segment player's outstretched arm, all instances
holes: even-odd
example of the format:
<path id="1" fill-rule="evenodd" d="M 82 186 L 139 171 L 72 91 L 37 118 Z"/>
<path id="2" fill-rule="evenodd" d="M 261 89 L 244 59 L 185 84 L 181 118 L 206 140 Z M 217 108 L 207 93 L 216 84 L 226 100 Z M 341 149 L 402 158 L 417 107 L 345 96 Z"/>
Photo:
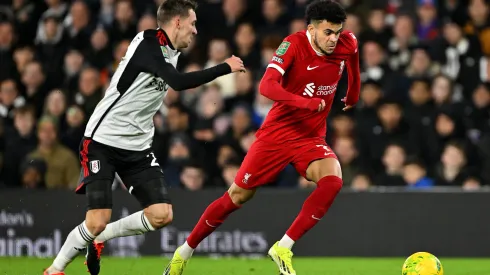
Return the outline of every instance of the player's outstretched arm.
<path id="1" fill-rule="evenodd" d="M 158 69 L 157 74 L 160 77 L 171 87 L 175 90 L 179 91 L 197 87 L 207 83 L 219 77 L 233 72 L 244 71 L 245 69 L 242 60 L 237 57 L 233 56 L 227 59 L 226 59 L 224 63 L 218 65 L 204 70 L 186 73 L 180 73 L 170 64 L 166 62 L 164 58 Z"/>
<path id="2" fill-rule="evenodd" d="M 361 82 L 360 75 L 359 55 L 359 51 L 357 51 L 351 55 L 347 62 L 348 80 L 348 90 L 346 96 L 343 100 L 346 106 L 344 110 L 350 109 L 352 107 L 357 103 L 359 99 Z"/>
<path id="3" fill-rule="evenodd" d="M 282 75 L 277 69 L 269 67 L 266 71 L 260 83 L 259 88 L 259 92 L 264 96 L 274 101 L 283 103 L 292 106 L 299 108 L 308 109 L 314 111 L 321 111 L 325 105 L 322 99 L 316 98 L 308 99 L 294 94 L 287 91 L 282 87 L 280 83 Z"/>
<path id="4" fill-rule="evenodd" d="M 245 70 L 242 60 L 239 58 L 234 56 L 229 58 L 223 63 L 213 67 L 204 70 L 186 73 L 181 73 L 176 70 L 174 66 L 166 61 L 160 49 L 160 46 L 153 41 L 148 39 L 145 39 L 138 48 L 135 53 L 136 56 L 133 58 L 138 64 L 142 71 L 144 71 L 152 73 L 163 79 L 167 84 L 175 90 L 179 91 L 197 87 L 207 83 L 221 76 L 234 72 Z"/>

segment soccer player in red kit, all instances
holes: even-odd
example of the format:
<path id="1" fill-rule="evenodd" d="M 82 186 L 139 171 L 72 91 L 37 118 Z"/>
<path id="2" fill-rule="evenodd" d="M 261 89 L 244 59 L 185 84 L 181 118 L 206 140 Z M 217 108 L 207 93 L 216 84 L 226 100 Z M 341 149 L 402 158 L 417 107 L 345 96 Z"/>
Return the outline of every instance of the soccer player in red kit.
<path id="1" fill-rule="evenodd" d="M 271 182 L 290 162 L 303 177 L 316 183 L 317 187 L 306 200 L 299 214 L 282 239 L 271 247 L 268 253 L 277 265 L 282 275 L 296 274 L 292 265 L 292 246 L 325 215 L 342 186 L 341 168 L 336 156 L 325 142 L 326 119 L 331 108 L 338 83 L 345 68 L 348 70 L 349 86 L 344 102 L 346 111 L 358 102 L 360 87 L 359 57 L 356 37 L 351 32 L 343 31 L 343 24 L 346 18 L 346 13 L 340 5 L 332 1 L 318 0 L 307 6 L 306 15 L 308 26 L 307 30 L 287 36 L 277 50 L 262 79 L 259 88 L 261 93 L 275 102 L 263 124 L 256 134 L 257 138 L 247 154 L 236 176 L 234 183 L 224 195 L 209 205 L 184 244 L 178 248 L 164 274 L 173 275 L 181 274 L 188 260 L 199 243 L 221 225 L 228 216 L 253 197 L 257 187 Z"/>

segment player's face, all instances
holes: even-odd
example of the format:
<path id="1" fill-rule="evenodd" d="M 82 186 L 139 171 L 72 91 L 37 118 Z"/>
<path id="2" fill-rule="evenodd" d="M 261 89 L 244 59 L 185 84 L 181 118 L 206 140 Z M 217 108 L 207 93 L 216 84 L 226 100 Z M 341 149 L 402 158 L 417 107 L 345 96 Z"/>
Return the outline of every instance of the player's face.
<path id="1" fill-rule="evenodd" d="M 312 41 L 317 49 L 323 53 L 328 55 L 333 53 L 337 44 L 340 34 L 342 30 L 343 26 L 342 24 L 335 24 L 328 22 L 324 20 L 318 23 L 313 23 L 308 26 L 308 31 L 309 31 L 313 41 Z"/>
<path id="2" fill-rule="evenodd" d="M 178 28 L 177 37 L 177 48 L 181 49 L 182 48 L 187 48 L 191 43 L 195 35 L 197 35 L 196 23 L 197 19 L 196 14 L 194 10 L 189 10 L 189 16 L 182 18 L 179 19 L 177 27 Z"/>

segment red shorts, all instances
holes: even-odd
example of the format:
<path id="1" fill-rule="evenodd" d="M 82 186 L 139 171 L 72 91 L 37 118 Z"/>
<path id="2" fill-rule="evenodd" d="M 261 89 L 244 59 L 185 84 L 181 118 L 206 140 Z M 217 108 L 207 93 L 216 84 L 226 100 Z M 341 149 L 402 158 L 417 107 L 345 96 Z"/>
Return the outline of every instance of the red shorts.
<path id="1" fill-rule="evenodd" d="M 296 170 L 301 176 L 306 177 L 306 171 L 309 165 L 315 160 L 327 158 L 338 158 L 326 143 L 324 139 L 306 139 L 278 144 L 258 139 L 251 146 L 235 178 L 235 184 L 244 189 L 251 189 L 273 182 L 281 171 L 290 163 L 294 166 Z"/>

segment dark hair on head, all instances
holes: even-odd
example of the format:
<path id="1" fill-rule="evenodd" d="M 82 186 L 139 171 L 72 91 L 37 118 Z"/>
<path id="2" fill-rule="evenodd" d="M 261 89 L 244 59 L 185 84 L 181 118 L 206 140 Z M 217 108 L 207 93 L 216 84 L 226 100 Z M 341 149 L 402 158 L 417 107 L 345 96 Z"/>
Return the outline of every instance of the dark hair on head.
<path id="1" fill-rule="evenodd" d="M 418 166 L 420 169 L 427 170 L 425 163 L 419 158 L 415 156 L 409 156 L 406 160 L 404 164 L 404 166 L 413 165 Z"/>
<path id="2" fill-rule="evenodd" d="M 168 109 L 174 108 L 178 110 L 180 113 L 184 113 L 189 114 L 190 112 L 189 108 L 186 107 L 182 102 L 178 101 L 177 102 L 171 103 L 168 107 Z"/>
<path id="3" fill-rule="evenodd" d="M 189 14 L 189 10 L 196 10 L 198 5 L 194 0 L 165 0 L 159 7 L 157 13 L 157 20 L 159 24 L 164 24 L 168 22 L 176 16 L 187 17 Z"/>
<path id="4" fill-rule="evenodd" d="M 445 146 L 445 149 L 449 147 L 452 147 L 457 149 L 464 155 L 466 155 L 465 150 L 466 152 L 465 144 L 464 142 L 460 140 L 455 139 L 447 142 Z"/>
<path id="5" fill-rule="evenodd" d="M 344 23 L 347 17 L 346 13 L 343 7 L 338 3 L 334 1 L 330 0 L 316 0 L 308 5 L 306 9 L 306 18 L 307 24 L 311 23 L 325 20 L 328 22 L 335 24 L 339 24 Z"/>
<path id="6" fill-rule="evenodd" d="M 412 82 L 411 86 L 413 87 L 413 85 L 418 84 L 424 84 L 427 90 L 430 90 L 431 86 L 431 79 L 430 79 L 423 77 L 416 77 Z"/>
<path id="7" fill-rule="evenodd" d="M 31 115 L 34 117 L 35 117 L 36 111 L 34 106 L 30 105 L 26 105 L 15 109 L 14 111 L 14 115 L 16 116 L 19 115 Z"/>

